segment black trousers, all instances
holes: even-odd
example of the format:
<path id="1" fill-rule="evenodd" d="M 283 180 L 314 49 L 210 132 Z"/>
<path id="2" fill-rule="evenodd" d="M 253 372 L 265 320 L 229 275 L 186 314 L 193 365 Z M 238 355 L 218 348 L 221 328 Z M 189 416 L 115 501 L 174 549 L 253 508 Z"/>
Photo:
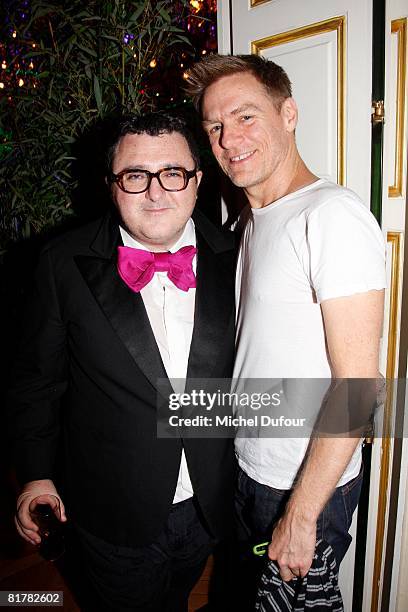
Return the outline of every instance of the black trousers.
<path id="1" fill-rule="evenodd" d="M 215 544 L 199 517 L 194 498 L 173 505 L 165 528 L 156 541 L 140 548 L 126 548 L 113 545 L 92 535 L 78 526 L 74 527 L 76 545 L 81 564 L 81 589 L 82 595 L 81 610 L 86 611 L 126 612 L 131 610 L 136 612 L 188 612 L 188 596 L 204 569 L 207 559 Z"/>

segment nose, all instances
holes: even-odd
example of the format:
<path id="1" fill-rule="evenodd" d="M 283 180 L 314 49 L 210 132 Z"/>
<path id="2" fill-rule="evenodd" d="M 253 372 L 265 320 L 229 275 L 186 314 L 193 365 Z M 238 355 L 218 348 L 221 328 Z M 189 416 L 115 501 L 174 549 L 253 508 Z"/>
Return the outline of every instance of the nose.
<path id="1" fill-rule="evenodd" d="M 157 177 L 152 177 L 152 179 L 149 187 L 146 191 L 145 193 L 147 198 L 154 202 L 159 201 L 165 191 L 161 186 L 159 182 Z"/>
<path id="2" fill-rule="evenodd" d="M 223 125 L 222 129 L 219 143 L 222 148 L 227 149 L 232 149 L 241 141 L 242 137 L 239 127 L 231 125 Z"/>

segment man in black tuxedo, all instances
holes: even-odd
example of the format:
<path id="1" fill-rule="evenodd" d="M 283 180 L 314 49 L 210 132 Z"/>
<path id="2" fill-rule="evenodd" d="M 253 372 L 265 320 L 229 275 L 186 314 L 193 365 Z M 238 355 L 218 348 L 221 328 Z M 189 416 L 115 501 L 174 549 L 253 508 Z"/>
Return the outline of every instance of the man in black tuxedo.
<path id="1" fill-rule="evenodd" d="M 186 611 L 188 594 L 198 578 L 215 543 L 231 528 L 234 460 L 232 439 L 157 439 L 156 426 L 157 380 L 167 378 L 176 387 L 182 379 L 231 377 L 234 336 L 234 239 L 214 227 L 200 214 L 193 212 L 202 174 L 195 144 L 181 119 L 158 113 L 123 122 L 109 154 L 110 170 L 107 179 L 116 209 L 104 218 L 52 241 L 41 255 L 10 395 L 16 434 L 17 473 L 23 486 L 17 505 L 16 524 L 20 536 L 36 545 L 41 539 L 29 513 L 38 502 L 50 502 L 63 522 L 68 517 L 77 535 L 95 610 Z M 59 484 L 57 469 L 61 462 L 63 475 Z"/>

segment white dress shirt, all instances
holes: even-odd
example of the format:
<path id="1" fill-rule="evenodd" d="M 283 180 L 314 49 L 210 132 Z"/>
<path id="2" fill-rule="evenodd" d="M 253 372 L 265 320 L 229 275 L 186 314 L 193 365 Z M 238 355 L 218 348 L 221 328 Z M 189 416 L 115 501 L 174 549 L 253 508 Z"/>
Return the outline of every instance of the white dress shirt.
<path id="1" fill-rule="evenodd" d="M 180 393 L 184 391 L 194 320 L 195 298 L 196 289 L 191 288 L 186 292 L 176 287 L 168 277 L 166 272 L 156 272 L 151 280 L 140 292 L 161 357 L 166 373 L 175 392 Z M 188 470 L 184 449 L 181 458 L 178 480 L 173 503 L 180 502 L 193 496 L 193 489 Z M 173 253 L 185 246 L 191 245 L 196 246 L 194 222 L 190 218 L 179 241 L 168 250 Z M 150 250 L 133 238 L 120 226 L 120 231 L 124 246 L 146 250 Z M 194 274 L 196 271 L 196 255 L 192 262 Z"/>

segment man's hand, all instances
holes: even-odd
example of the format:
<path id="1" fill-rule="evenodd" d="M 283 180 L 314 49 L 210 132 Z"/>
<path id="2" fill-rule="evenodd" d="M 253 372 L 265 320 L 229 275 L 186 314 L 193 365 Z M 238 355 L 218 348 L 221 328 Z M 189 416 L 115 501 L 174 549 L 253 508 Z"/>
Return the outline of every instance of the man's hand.
<path id="1" fill-rule="evenodd" d="M 315 551 L 316 537 L 316 521 L 307 519 L 303 516 L 298 516 L 289 509 L 285 514 L 278 522 L 273 532 L 271 542 L 268 548 L 268 553 L 269 559 L 276 561 L 279 567 L 281 576 L 284 581 L 289 581 L 297 577 L 304 577 L 310 569 Z"/>
<path id="2" fill-rule="evenodd" d="M 66 518 L 64 505 L 56 489 L 52 480 L 46 479 L 29 482 L 25 484 L 17 501 L 17 509 L 15 519 L 16 528 L 20 536 L 27 541 L 34 545 L 40 544 L 41 540 L 39 533 L 39 529 L 32 519 L 30 513 L 38 503 L 45 504 L 49 504 L 53 509 L 55 514 L 60 521 L 66 522 Z"/>

